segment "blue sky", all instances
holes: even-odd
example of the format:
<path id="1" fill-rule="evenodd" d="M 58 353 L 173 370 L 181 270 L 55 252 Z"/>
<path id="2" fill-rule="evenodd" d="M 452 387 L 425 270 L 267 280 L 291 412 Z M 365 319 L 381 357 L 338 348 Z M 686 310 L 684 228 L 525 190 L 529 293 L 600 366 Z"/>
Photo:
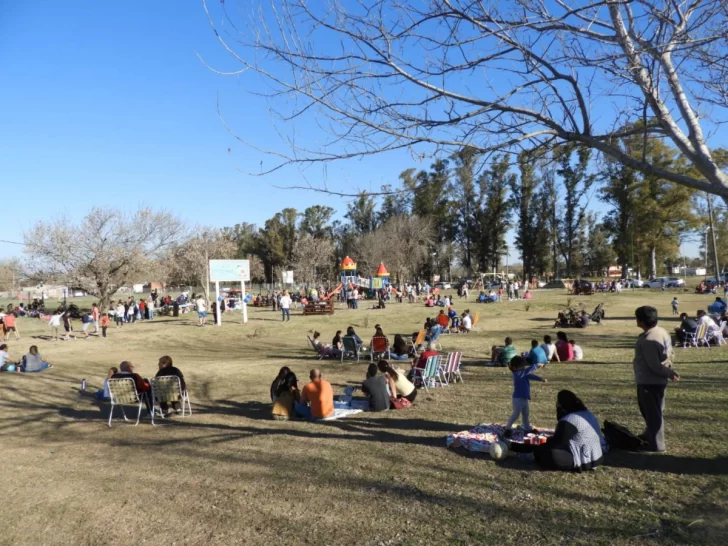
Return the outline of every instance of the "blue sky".
<path id="1" fill-rule="evenodd" d="M 1 3 L 3 12 L 0 18 L 0 127 L 0 178 L 6 200 L 12 197 L 13 206 L 7 206 L 2 239 L 22 241 L 22 233 L 36 221 L 64 214 L 77 219 L 95 205 L 134 210 L 142 204 L 172 210 L 191 224 L 222 226 L 244 222 L 260 223 L 288 205 L 301 210 L 317 202 L 345 209 L 343 199 L 309 192 L 276 189 L 272 186 L 300 183 L 300 175 L 292 169 L 262 178 L 244 174 L 272 164 L 272 160 L 236 142 L 217 117 L 217 98 L 229 124 L 261 146 L 281 147 L 263 102 L 247 94 L 238 78 L 215 75 L 198 60 L 196 52 L 222 71 L 237 68 L 218 44 L 198 0 L 126 0 L 122 2 L 31 0 Z M 412 165 L 412 158 L 389 156 L 376 160 L 328 166 L 328 178 L 352 189 L 378 188 Z M 21 254 L 22 248 L 0 242 L 0 259 Z M 315 181 L 322 171 L 309 172 Z"/>
<path id="2" fill-rule="evenodd" d="M 239 68 L 217 42 L 198 0 L 127 0 L 123 2 L 34 0 L 0 2 L 0 83 L 0 182 L 7 205 L 2 240 L 22 241 L 22 233 L 34 223 L 63 214 L 78 219 L 93 206 L 110 206 L 133 211 L 142 205 L 173 211 L 192 225 L 226 226 L 241 222 L 260 223 L 285 207 L 303 208 L 320 202 L 345 211 L 345 199 L 311 192 L 276 189 L 276 185 L 306 184 L 298 170 L 290 168 L 262 178 L 245 174 L 271 166 L 274 160 L 235 141 L 217 117 L 217 99 L 229 125 L 262 148 L 285 149 L 273 126 L 267 102 L 248 93 L 251 78 L 223 77 L 212 72 L 197 59 L 197 54 L 222 71 Z M 306 174 L 312 184 L 319 186 L 324 175 L 332 187 L 355 191 L 363 189 L 377 190 L 382 184 L 396 183 L 398 174 L 407 167 L 427 168 L 432 160 L 416 163 L 406 151 L 309 169 Z M 20 255 L 23 247 L 0 242 L 0 259 Z M 218 0 L 209 0 L 211 9 L 218 9 Z"/>

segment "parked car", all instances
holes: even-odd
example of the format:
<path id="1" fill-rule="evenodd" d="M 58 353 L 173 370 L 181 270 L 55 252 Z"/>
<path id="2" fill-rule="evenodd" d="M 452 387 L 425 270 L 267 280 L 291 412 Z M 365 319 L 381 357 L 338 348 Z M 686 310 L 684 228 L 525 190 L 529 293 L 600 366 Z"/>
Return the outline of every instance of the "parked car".
<path id="1" fill-rule="evenodd" d="M 675 277 L 658 277 L 654 279 L 643 283 L 643 288 L 661 288 L 663 285 L 667 288 L 674 288 L 681 287 L 685 285 L 685 281 L 683 279 Z"/>
<path id="2" fill-rule="evenodd" d="M 624 280 L 626 281 L 628 287 L 633 288 L 639 288 L 643 287 L 644 283 L 644 281 L 637 279 L 628 278 Z"/>
<path id="3" fill-rule="evenodd" d="M 442 290 L 447 290 L 452 288 L 451 284 L 446 282 L 439 282 L 434 285 L 434 287 L 439 289 Z"/>
<path id="4" fill-rule="evenodd" d="M 559 288 L 564 289 L 566 288 L 566 285 L 564 281 L 560 279 L 555 279 L 551 281 L 550 281 L 543 286 L 543 288 L 548 289 L 555 289 Z"/>

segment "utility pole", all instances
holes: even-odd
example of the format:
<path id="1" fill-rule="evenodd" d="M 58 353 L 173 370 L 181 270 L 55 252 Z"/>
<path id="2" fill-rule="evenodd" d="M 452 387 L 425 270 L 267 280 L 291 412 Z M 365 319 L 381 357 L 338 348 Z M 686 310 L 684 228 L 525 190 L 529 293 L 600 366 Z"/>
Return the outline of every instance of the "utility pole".
<path id="1" fill-rule="evenodd" d="M 712 244 L 714 272 L 716 283 L 718 283 L 721 281 L 720 276 L 720 270 L 718 261 L 715 232 L 714 229 L 714 223 L 712 201 L 712 195 L 708 195 L 707 198 L 708 203 L 709 221 L 709 228 L 710 226 Z M 707 246 L 706 248 L 706 257 L 707 255 Z"/>

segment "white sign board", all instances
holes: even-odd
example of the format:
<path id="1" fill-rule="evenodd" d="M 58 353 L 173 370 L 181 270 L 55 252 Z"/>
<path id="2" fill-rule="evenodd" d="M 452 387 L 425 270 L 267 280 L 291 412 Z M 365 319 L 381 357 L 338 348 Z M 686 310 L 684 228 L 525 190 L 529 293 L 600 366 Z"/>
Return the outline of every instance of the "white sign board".
<path id="1" fill-rule="evenodd" d="M 209 264 L 210 268 L 210 280 L 213 282 L 228 282 L 232 281 L 245 282 L 250 282 L 250 264 L 249 260 L 210 260 Z"/>
<path id="2" fill-rule="evenodd" d="M 285 284 L 293 284 L 293 271 L 284 271 L 282 275 L 284 285 Z"/>

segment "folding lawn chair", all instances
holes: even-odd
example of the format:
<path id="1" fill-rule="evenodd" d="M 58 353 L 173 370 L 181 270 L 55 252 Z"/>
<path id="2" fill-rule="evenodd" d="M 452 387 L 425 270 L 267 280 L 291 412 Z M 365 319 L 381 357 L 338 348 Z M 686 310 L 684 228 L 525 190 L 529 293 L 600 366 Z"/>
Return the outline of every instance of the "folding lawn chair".
<path id="1" fill-rule="evenodd" d="M 139 424 L 142 408 L 147 399 L 147 393 L 138 393 L 134 379 L 130 377 L 128 378 L 112 378 L 107 381 L 110 398 L 111 408 L 109 417 L 108 426 L 111 427 L 114 410 L 117 405 L 120 407 L 124 420 L 129 421 L 123 409 L 123 404 L 134 404 L 138 405 L 138 413 L 136 422 L 134 426 Z"/>
<path id="2" fill-rule="evenodd" d="M 445 361 L 441 369 L 443 377 L 447 383 L 452 382 L 454 383 L 458 381 L 463 382 L 463 380 L 460 372 L 462 352 L 450 352 L 447 356 Z"/>
<path id="3" fill-rule="evenodd" d="M 342 363 L 345 358 L 349 357 L 351 358 L 355 358 L 358 363 L 359 361 L 359 348 L 355 338 L 352 336 L 344 336 L 342 339 L 343 344 L 343 348 L 340 359 Z"/>
<path id="4" fill-rule="evenodd" d="M 428 358 L 424 369 L 416 367 L 412 368 L 413 372 L 413 382 L 416 386 L 418 380 L 429 394 L 428 383 L 432 382 L 435 387 L 438 381 L 442 387 L 444 384 L 441 377 L 440 362 L 441 356 L 437 355 Z"/>
<path id="5" fill-rule="evenodd" d="M 150 379 L 152 396 L 152 418 L 151 416 L 152 425 L 155 425 L 154 421 L 155 409 L 163 403 L 171 404 L 179 402 L 181 405 L 181 417 L 185 417 L 185 407 L 187 407 L 189 417 L 192 413 L 190 399 L 187 390 L 182 390 L 180 378 L 176 376 L 161 376 Z"/>
<path id="6" fill-rule="evenodd" d="M 418 348 L 422 346 L 424 342 L 427 333 L 425 329 L 422 329 L 418 334 L 414 342 L 411 343 L 411 345 L 415 354 L 415 355 L 419 352 Z"/>
<path id="7" fill-rule="evenodd" d="M 309 343 L 309 346 L 317 353 L 318 357 L 319 360 L 323 358 L 323 355 L 319 349 L 317 349 L 312 338 L 310 336 L 306 336 Z"/>
<path id="8" fill-rule="evenodd" d="M 705 342 L 705 338 L 707 331 L 707 325 L 701 324 L 695 333 L 687 332 L 685 333 L 685 337 L 683 341 L 683 348 L 690 346 L 698 348 L 700 344 Z"/>
<path id="9" fill-rule="evenodd" d="M 371 338 L 370 347 L 370 359 L 372 362 L 377 358 L 383 357 L 386 355 L 387 360 L 391 358 L 390 353 L 390 349 L 389 342 L 387 338 L 382 336 L 375 336 Z"/>

